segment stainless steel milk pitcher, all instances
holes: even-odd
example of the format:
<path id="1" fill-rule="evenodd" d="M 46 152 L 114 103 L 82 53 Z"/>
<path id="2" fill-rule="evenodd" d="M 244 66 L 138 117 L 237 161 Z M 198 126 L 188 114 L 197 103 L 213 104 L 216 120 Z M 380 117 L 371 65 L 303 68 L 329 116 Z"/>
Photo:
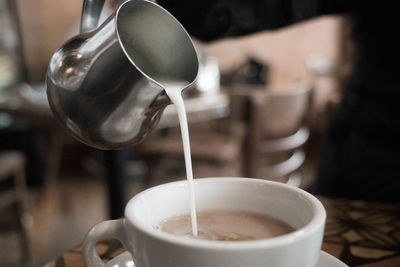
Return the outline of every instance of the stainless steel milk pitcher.
<path id="1" fill-rule="evenodd" d="M 153 2 L 142 0 L 132 0 L 124 2 L 100 27 L 96 28 L 104 2 L 104 0 L 93 1 L 85 0 L 83 5 L 81 27 L 81 33 L 64 44 L 51 58 L 46 77 L 48 99 L 52 110 L 61 123 L 75 138 L 88 145 L 101 149 L 115 149 L 124 148 L 139 142 L 155 127 L 164 109 L 170 102 L 163 89 L 163 81 L 176 81 L 183 82 L 183 88 L 190 87 L 195 80 L 198 70 L 198 58 L 190 37 L 178 21 L 167 11 Z"/>

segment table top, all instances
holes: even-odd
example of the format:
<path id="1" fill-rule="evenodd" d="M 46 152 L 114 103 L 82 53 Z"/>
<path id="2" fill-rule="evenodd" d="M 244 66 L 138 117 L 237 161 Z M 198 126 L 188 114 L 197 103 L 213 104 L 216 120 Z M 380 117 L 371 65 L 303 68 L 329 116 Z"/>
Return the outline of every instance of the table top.
<path id="1" fill-rule="evenodd" d="M 335 199 L 320 198 L 327 211 L 327 220 L 322 248 L 325 251 L 338 258 L 350 266 L 360 266 L 364 267 L 371 266 L 400 266 L 400 205 L 377 203 L 373 203 L 361 201 L 351 201 L 343 199 Z"/>
<path id="2" fill-rule="evenodd" d="M 21 83 L 12 87 L 0 90 L 0 110 L 24 115 L 29 116 L 39 116 L 52 117 L 49 105 L 47 100 L 46 89 L 43 84 L 36 85 L 32 85 L 25 83 Z"/>
<path id="3" fill-rule="evenodd" d="M 206 95 L 202 95 L 195 97 L 189 98 L 185 98 L 185 105 L 188 122 L 191 123 L 218 119 L 223 118 L 228 116 L 230 112 L 230 107 L 229 98 L 226 94 L 218 92 L 218 93 Z M 175 106 L 173 105 L 168 105 L 165 109 L 159 123 L 157 127 L 159 129 L 164 128 L 175 127 L 179 126 L 179 122 Z"/>
<path id="4" fill-rule="evenodd" d="M 26 83 L 22 83 L 13 87 L 1 90 L 0 91 L 0 111 L 3 111 L 15 114 L 23 115 L 32 119 L 48 120 L 48 119 L 53 117 L 47 98 L 46 92 L 46 88 L 44 84 L 31 85 Z M 188 122 L 191 123 L 216 119 L 223 118 L 229 115 L 230 110 L 229 103 L 229 98 L 227 94 L 221 92 L 217 92 L 212 94 L 204 94 L 193 97 L 185 98 L 185 103 Z M 165 109 L 158 125 L 159 129 L 164 128 L 175 127 L 179 125 L 178 117 L 174 105 L 168 105 Z"/>
<path id="5" fill-rule="evenodd" d="M 365 267 L 372 266 L 400 266 L 400 205 L 377 203 L 373 203 L 361 201 L 351 201 L 344 199 L 332 199 L 319 197 L 327 211 L 327 219 L 322 250 L 323 250 L 336 257 L 350 266 L 361 266 Z M 80 245 L 73 248 L 57 259 L 45 265 L 46 266 L 80 267 L 84 265 Z M 119 242 L 112 240 L 105 240 L 97 244 L 97 250 L 101 258 L 106 262 L 124 251 Z"/>

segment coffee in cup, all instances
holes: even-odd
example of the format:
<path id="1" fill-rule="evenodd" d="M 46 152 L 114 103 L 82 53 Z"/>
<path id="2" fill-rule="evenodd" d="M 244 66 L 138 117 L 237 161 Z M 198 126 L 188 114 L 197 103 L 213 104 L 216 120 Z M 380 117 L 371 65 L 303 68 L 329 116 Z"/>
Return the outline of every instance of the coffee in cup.
<path id="1" fill-rule="evenodd" d="M 290 233 L 294 231 L 292 227 L 286 223 L 273 217 L 258 213 L 246 211 L 224 210 L 208 210 L 197 212 L 197 219 L 198 235 L 194 237 L 192 231 L 191 219 L 190 214 L 177 215 L 162 221 L 154 227 L 158 230 L 172 234 L 208 240 L 227 241 L 242 241 L 266 239 Z"/>

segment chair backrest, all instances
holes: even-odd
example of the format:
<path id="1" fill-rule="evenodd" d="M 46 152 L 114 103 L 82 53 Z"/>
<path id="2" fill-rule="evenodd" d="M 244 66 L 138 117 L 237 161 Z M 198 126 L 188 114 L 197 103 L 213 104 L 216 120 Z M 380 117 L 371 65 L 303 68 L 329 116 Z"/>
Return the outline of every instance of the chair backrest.
<path id="1" fill-rule="evenodd" d="M 17 5 L 17 1 L 9 0 L 5 0 L 0 2 L 0 58 L 2 59 L 0 62 L 1 67 L 4 71 L 0 77 L 0 89 L 11 87 L 19 83 L 27 80 L 27 69 L 25 59 L 23 55 L 23 46 L 21 32 L 18 15 Z"/>
<path id="2" fill-rule="evenodd" d="M 291 85 L 283 91 L 278 91 L 268 92 L 268 90 L 263 91 L 251 97 L 251 116 L 252 130 L 257 132 L 257 136 L 265 138 L 278 138 L 292 135 L 298 131 L 304 124 L 311 106 L 312 88 L 309 84 L 302 82 Z"/>

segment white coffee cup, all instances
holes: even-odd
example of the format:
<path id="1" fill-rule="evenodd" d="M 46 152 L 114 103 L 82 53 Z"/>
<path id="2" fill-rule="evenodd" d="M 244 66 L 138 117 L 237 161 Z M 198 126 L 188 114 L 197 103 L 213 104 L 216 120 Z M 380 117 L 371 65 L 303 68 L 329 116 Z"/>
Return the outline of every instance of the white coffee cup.
<path id="1" fill-rule="evenodd" d="M 100 239 L 110 237 L 118 239 L 131 254 L 136 267 L 264 267 L 268 266 L 277 267 L 314 267 L 317 263 L 321 247 L 326 216 L 325 209 L 318 199 L 303 190 L 285 184 L 257 179 L 243 178 L 204 178 L 195 180 L 196 205 L 198 210 L 244 210 L 269 215 L 285 222 L 297 230 L 288 234 L 268 239 L 247 241 L 224 241 L 202 240 L 162 232 L 154 227 L 163 220 L 182 213 L 189 213 L 189 205 L 188 186 L 186 181 L 173 182 L 154 187 L 142 192 L 130 200 L 125 209 L 125 218 L 117 220 L 106 221 L 98 224 L 90 230 L 84 240 L 83 251 L 86 267 L 106 266 L 98 256 L 95 249 L 96 242 Z"/>

